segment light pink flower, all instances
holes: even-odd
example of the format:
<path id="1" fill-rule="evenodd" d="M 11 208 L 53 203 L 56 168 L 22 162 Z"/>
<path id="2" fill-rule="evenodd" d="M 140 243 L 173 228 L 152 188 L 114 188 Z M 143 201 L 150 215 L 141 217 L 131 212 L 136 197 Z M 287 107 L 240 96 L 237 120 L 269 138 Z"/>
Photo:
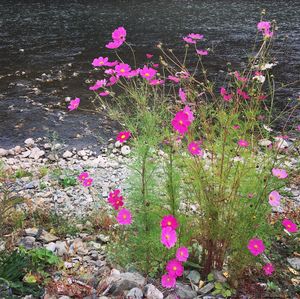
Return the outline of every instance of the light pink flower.
<path id="1" fill-rule="evenodd" d="M 300 131 L 300 125 L 297 125 L 296 130 L 299 131 Z"/>
<path id="2" fill-rule="evenodd" d="M 262 21 L 257 24 L 257 26 L 258 30 L 262 32 L 264 36 L 269 38 L 273 36 L 273 32 L 270 31 L 271 27 L 271 23 L 266 21 Z"/>
<path id="3" fill-rule="evenodd" d="M 124 208 L 122 209 L 118 212 L 117 219 L 118 223 L 122 225 L 130 225 L 132 222 L 132 216 L 130 211 Z"/>
<path id="4" fill-rule="evenodd" d="M 112 62 L 108 62 L 107 61 L 106 66 L 112 67 L 116 66 L 119 62 L 117 60 Z"/>
<path id="5" fill-rule="evenodd" d="M 170 227 L 174 230 L 177 229 L 178 225 L 178 223 L 176 219 L 173 215 L 167 215 L 165 216 L 164 216 L 162 220 L 160 226 L 161 224 L 161 228 Z"/>
<path id="6" fill-rule="evenodd" d="M 249 94 L 248 93 L 244 91 L 239 88 L 237 90 L 237 94 L 238 94 L 245 100 L 249 100 L 250 98 Z"/>
<path id="7" fill-rule="evenodd" d="M 108 61 L 108 57 L 98 57 L 100 58 L 95 58 L 92 63 L 92 64 L 94 67 L 107 66 Z"/>
<path id="8" fill-rule="evenodd" d="M 189 37 L 183 37 L 183 39 L 186 43 L 191 44 L 196 44 L 196 40 L 193 39 Z"/>
<path id="9" fill-rule="evenodd" d="M 176 83 L 179 83 L 180 82 L 180 78 L 170 75 L 169 74 L 168 79 Z"/>
<path id="10" fill-rule="evenodd" d="M 280 179 L 284 179 L 284 178 L 288 177 L 288 176 L 287 172 L 283 169 L 273 168 L 272 171 L 273 176 L 275 176 Z"/>
<path id="11" fill-rule="evenodd" d="M 140 70 L 140 73 L 141 77 L 142 77 L 149 81 L 156 75 L 157 71 L 155 69 L 147 67 L 148 66 L 144 66 L 143 69 Z"/>
<path id="12" fill-rule="evenodd" d="M 265 249 L 265 247 L 262 240 L 261 239 L 253 238 L 255 239 L 251 239 L 248 244 L 248 248 L 252 255 L 256 256 L 262 253 Z"/>
<path id="13" fill-rule="evenodd" d="M 76 98 L 73 100 L 71 100 L 69 105 L 68 108 L 70 111 L 77 109 L 80 103 L 80 98 Z"/>
<path id="14" fill-rule="evenodd" d="M 121 63 L 115 66 L 115 71 L 119 77 L 120 76 L 127 77 L 131 70 L 131 67 L 127 64 Z"/>
<path id="15" fill-rule="evenodd" d="M 245 77 L 242 77 L 238 71 L 235 71 L 234 74 L 237 80 L 242 82 L 246 82 L 249 80 Z"/>
<path id="16" fill-rule="evenodd" d="M 88 172 L 83 172 L 79 174 L 78 178 L 81 182 L 82 181 L 87 178 L 88 178 L 89 175 Z"/>
<path id="17" fill-rule="evenodd" d="M 165 83 L 165 81 L 163 80 L 155 79 L 150 81 L 149 80 L 149 84 L 154 86 L 157 85 L 161 85 Z"/>
<path id="18" fill-rule="evenodd" d="M 188 120 L 192 123 L 194 119 L 193 113 L 189 106 L 185 106 L 185 109 L 184 107 L 183 112 L 188 116 Z"/>
<path id="19" fill-rule="evenodd" d="M 129 131 L 123 131 L 119 133 L 116 139 L 120 142 L 122 143 L 129 139 L 131 135 L 131 132 Z"/>
<path id="20" fill-rule="evenodd" d="M 176 286 L 176 278 L 168 274 L 164 274 L 161 279 L 161 285 L 165 288 L 172 288 Z"/>
<path id="21" fill-rule="evenodd" d="M 140 73 L 140 69 L 135 69 L 137 70 L 132 70 L 128 73 L 127 78 L 131 78 L 139 75 Z"/>
<path id="22" fill-rule="evenodd" d="M 111 42 L 109 42 L 106 46 L 106 48 L 111 49 L 115 49 L 120 47 L 123 43 L 121 40 L 115 40 Z"/>
<path id="23" fill-rule="evenodd" d="M 175 130 L 181 134 L 183 135 L 184 134 L 188 131 L 188 128 L 191 123 L 188 118 L 188 114 L 182 111 L 178 111 L 175 116 L 172 120 L 171 123 L 174 129 Z"/>
<path id="24" fill-rule="evenodd" d="M 82 183 L 84 187 L 88 187 L 92 185 L 93 181 L 93 179 L 91 178 L 86 178 L 88 179 L 84 179 Z"/>
<path id="25" fill-rule="evenodd" d="M 278 206 L 280 205 L 280 201 L 281 197 L 279 193 L 278 192 L 274 190 L 275 191 L 272 191 L 269 195 L 269 204 L 272 206 Z"/>
<path id="26" fill-rule="evenodd" d="M 203 152 L 199 145 L 199 142 L 195 141 L 191 142 L 188 146 L 188 149 L 191 154 L 194 155 L 203 156 Z"/>
<path id="27" fill-rule="evenodd" d="M 89 90 L 93 90 L 94 91 L 102 87 L 106 86 L 107 81 L 105 80 L 107 79 L 102 79 L 104 80 L 97 80 L 95 84 L 94 85 L 89 87 Z"/>
<path id="28" fill-rule="evenodd" d="M 106 84 L 106 86 L 112 86 L 116 84 L 119 80 L 119 76 L 111 76 L 109 79 L 109 83 Z"/>
<path id="29" fill-rule="evenodd" d="M 267 263 L 263 268 L 265 275 L 270 276 L 271 276 L 274 271 L 275 270 L 273 265 L 271 263 Z"/>
<path id="30" fill-rule="evenodd" d="M 241 139 L 238 141 L 238 145 L 241 147 L 248 147 L 249 145 L 248 141 Z"/>
<path id="31" fill-rule="evenodd" d="M 201 34 L 190 33 L 188 36 L 190 38 L 197 40 L 203 39 L 205 37 Z"/>
<path id="32" fill-rule="evenodd" d="M 226 89 L 223 87 L 221 87 L 220 90 L 220 92 L 225 102 L 226 101 L 230 101 L 232 97 L 232 95 L 227 93 Z"/>
<path id="33" fill-rule="evenodd" d="M 103 97 L 104 97 L 109 95 L 110 93 L 110 92 L 106 90 L 107 91 L 101 92 L 98 94 Z"/>
<path id="34" fill-rule="evenodd" d="M 166 266 L 166 270 L 168 271 L 168 274 L 174 277 L 178 277 L 182 276 L 184 271 L 184 267 L 182 265 L 178 260 L 174 259 L 173 259 L 169 261 L 168 262 Z"/>
<path id="35" fill-rule="evenodd" d="M 197 49 L 196 52 L 198 55 L 203 56 L 207 56 L 208 55 L 208 51 L 207 50 Z"/>
<path id="36" fill-rule="evenodd" d="M 179 91 L 179 96 L 181 100 L 183 103 L 186 102 L 186 94 L 182 88 L 180 88 Z"/>
<path id="37" fill-rule="evenodd" d="M 188 249 L 185 247 L 181 247 L 177 249 L 176 253 L 176 257 L 178 261 L 182 262 L 186 262 L 189 256 Z"/>
<path id="38" fill-rule="evenodd" d="M 233 125 L 233 129 L 236 130 L 240 129 L 240 126 L 238 125 Z"/>
<path id="39" fill-rule="evenodd" d="M 124 27 L 119 27 L 113 31 L 112 34 L 112 38 L 115 42 L 116 40 L 119 41 L 123 41 L 121 42 L 125 41 L 126 35 L 127 33 Z"/>
<path id="40" fill-rule="evenodd" d="M 157 64 L 153 64 L 154 69 L 155 68 L 158 68 L 159 66 L 158 62 Z"/>
<path id="41" fill-rule="evenodd" d="M 282 222 L 282 224 L 288 232 L 295 233 L 298 231 L 298 228 L 296 224 L 290 220 L 288 219 L 284 219 Z"/>
<path id="42" fill-rule="evenodd" d="M 151 54 L 147 53 L 146 55 L 147 59 L 151 59 L 153 56 L 153 54 Z"/>
<path id="43" fill-rule="evenodd" d="M 175 244 L 177 240 L 177 236 L 176 231 L 171 228 L 173 227 L 164 227 L 163 229 L 162 227 L 161 239 L 161 243 L 169 249 L 173 247 Z"/>

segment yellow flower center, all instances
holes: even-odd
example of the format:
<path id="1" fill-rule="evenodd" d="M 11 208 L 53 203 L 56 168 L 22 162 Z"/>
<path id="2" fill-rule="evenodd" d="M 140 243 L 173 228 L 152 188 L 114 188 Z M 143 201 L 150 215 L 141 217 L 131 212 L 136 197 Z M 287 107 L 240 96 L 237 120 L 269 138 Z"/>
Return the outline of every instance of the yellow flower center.
<path id="1" fill-rule="evenodd" d="M 291 228 L 291 225 L 289 224 L 286 226 L 289 228 Z"/>
<path id="2" fill-rule="evenodd" d="M 169 226 L 171 226 L 171 221 L 168 221 L 167 224 Z"/>
<path id="3" fill-rule="evenodd" d="M 123 219 L 126 219 L 127 217 L 128 216 L 124 214 L 123 217 Z"/>
<path id="4" fill-rule="evenodd" d="M 179 124 L 182 125 L 183 123 L 182 119 L 181 121 L 180 119 Z"/>
<path id="5" fill-rule="evenodd" d="M 171 237 L 167 234 L 166 233 L 165 237 L 167 240 Z"/>
<path id="6" fill-rule="evenodd" d="M 173 270 L 176 271 L 177 269 L 176 265 L 175 267 L 174 265 Z"/>
<path id="7" fill-rule="evenodd" d="M 254 248 L 257 249 L 258 247 L 258 245 L 254 245 Z"/>
<path id="8" fill-rule="evenodd" d="M 194 152 L 196 149 L 196 147 L 193 146 L 192 149 Z"/>
<path id="9" fill-rule="evenodd" d="M 180 253 L 181 257 L 183 254 L 182 250 Z"/>
<path id="10" fill-rule="evenodd" d="M 103 64 L 105 62 L 102 61 L 100 62 L 99 63 L 99 64 Z"/>
<path id="11" fill-rule="evenodd" d="M 121 69 L 120 72 L 123 73 L 126 71 L 123 69 Z"/>
<path id="12" fill-rule="evenodd" d="M 121 134 L 121 139 L 125 139 L 126 136 L 123 134 L 122 136 Z"/>
<path id="13" fill-rule="evenodd" d="M 151 75 L 149 73 L 145 73 L 145 76 L 148 77 Z"/>

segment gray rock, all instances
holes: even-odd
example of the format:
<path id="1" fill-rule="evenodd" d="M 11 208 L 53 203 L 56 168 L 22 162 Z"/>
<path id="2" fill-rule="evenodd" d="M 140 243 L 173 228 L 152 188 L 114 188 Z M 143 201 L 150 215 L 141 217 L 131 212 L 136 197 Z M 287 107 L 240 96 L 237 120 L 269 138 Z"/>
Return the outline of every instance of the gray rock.
<path id="1" fill-rule="evenodd" d="M 99 241 L 103 243 L 105 243 L 109 242 L 110 238 L 108 235 L 99 234 L 98 236 L 97 234 L 96 240 Z"/>
<path id="2" fill-rule="evenodd" d="M 29 228 L 24 230 L 27 236 L 30 236 L 37 237 L 37 239 L 45 243 L 48 243 L 57 241 L 59 238 L 52 234 L 47 232 L 48 231 L 42 230 L 41 232 L 36 228 Z"/>
<path id="3" fill-rule="evenodd" d="M 212 272 L 215 280 L 219 282 L 224 283 L 228 280 L 226 278 L 222 273 L 222 272 L 217 270 L 213 270 Z"/>
<path id="4" fill-rule="evenodd" d="M 56 241 L 55 245 L 55 249 L 57 253 L 57 255 L 61 257 L 68 254 L 67 246 L 66 242 L 62 241 Z"/>
<path id="5" fill-rule="evenodd" d="M 179 298 L 192 299 L 196 297 L 197 297 L 197 292 L 193 291 L 191 287 L 187 285 L 185 285 L 181 283 L 177 283 L 176 286 L 176 294 L 177 294 Z"/>
<path id="6" fill-rule="evenodd" d="M 20 240 L 18 245 L 21 246 L 25 247 L 25 249 L 32 249 L 34 247 L 35 239 L 35 238 L 31 236 L 27 236 L 25 237 Z"/>
<path id="7" fill-rule="evenodd" d="M 127 299 L 142 299 L 143 297 L 143 293 L 141 289 L 137 288 L 134 288 L 130 290 L 126 296 Z"/>
<path id="8" fill-rule="evenodd" d="M 67 150 L 67 152 L 66 150 L 63 154 L 63 158 L 67 159 L 65 158 L 71 158 L 73 155 L 73 153 Z"/>
<path id="9" fill-rule="evenodd" d="M 297 270 L 300 270 L 300 258 L 296 257 L 292 258 L 287 258 L 288 263 L 292 266 L 291 267 Z"/>
<path id="10" fill-rule="evenodd" d="M 131 151 L 129 146 L 125 145 L 123 146 L 122 146 L 121 150 L 121 154 L 124 156 L 129 155 Z"/>
<path id="11" fill-rule="evenodd" d="M 9 152 L 7 152 L 9 151 L 2 148 L 0 148 L 0 157 L 2 157 L 7 156 Z"/>
<path id="12" fill-rule="evenodd" d="M 163 299 L 163 293 L 159 290 L 152 284 L 147 284 L 145 287 L 145 297 L 148 299 Z"/>
<path id="13" fill-rule="evenodd" d="M 200 273 L 198 271 L 194 270 L 192 270 L 187 276 L 188 279 L 195 284 L 198 284 L 201 278 Z"/>
<path id="14" fill-rule="evenodd" d="M 211 282 L 205 285 L 205 286 L 198 290 L 200 291 L 197 291 L 201 294 L 206 294 L 210 292 L 210 291 L 214 289 L 214 283 Z"/>
<path id="15" fill-rule="evenodd" d="M 35 143 L 35 141 L 31 138 L 26 139 L 24 142 L 26 145 L 26 146 L 30 147 L 34 145 Z"/>
<path id="16" fill-rule="evenodd" d="M 35 160 L 38 160 L 40 157 L 44 156 L 45 152 L 42 150 L 41 150 L 37 147 L 36 147 L 32 149 L 29 157 Z"/>
<path id="17" fill-rule="evenodd" d="M 53 242 L 50 243 L 46 245 L 45 246 L 46 249 L 50 251 L 55 252 L 56 248 L 56 244 Z"/>

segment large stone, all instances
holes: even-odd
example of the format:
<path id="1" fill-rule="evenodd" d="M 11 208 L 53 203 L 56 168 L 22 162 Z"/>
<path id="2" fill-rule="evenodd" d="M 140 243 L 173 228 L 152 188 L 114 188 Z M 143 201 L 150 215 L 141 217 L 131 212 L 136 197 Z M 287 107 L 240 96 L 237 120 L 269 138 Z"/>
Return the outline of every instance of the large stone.
<path id="1" fill-rule="evenodd" d="M 130 290 L 126 296 L 126 299 L 142 299 L 143 297 L 143 293 L 141 289 L 137 288 L 134 288 Z"/>
<path id="2" fill-rule="evenodd" d="M 7 156 L 9 152 L 7 152 L 9 151 L 2 148 L 0 148 L 0 157 L 2 157 Z"/>
<path id="3" fill-rule="evenodd" d="M 42 150 L 41 150 L 37 147 L 36 147 L 32 149 L 29 157 L 33 159 L 37 160 L 41 157 L 44 156 L 45 152 Z"/>
<path id="4" fill-rule="evenodd" d="M 66 158 L 71 158 L 73 155 L 73 153 L 67 150 L 67 152 L 66 150 L 63 154 L 63 158 L 68 159 Z"/>
<path id="5" fill-rule="evenodd" d="M 25 237 L 20 240 L 18 245 L 21 246 L 22 246 L 26 249 L 32 249 L 34 247 L 35 239 L 35 238 L 31 236 L 27 236 Z"/>
<path id="6" fill-rule="evenodd" d="M 212 272 L 215 280 L 218 282 L 225 283 L 227 280 L 225 276 L 223 275 L 222 271 L 214 270 Z"/>
<path id="7" fill-rule="evenodd" d="M 151 284 L 147 284 L 145 287 L 145 297 L 148 299 L 163 299 L 163 293 L 159 290 L 153 285 Z"/>
<path id="8" fill-rule="evenodd" d="M 193 298 L 197 297 L 197 292 L 192 290 L 192 288 L 190 286 L 182 284 L 183 283 L 177 283 L 176 286 L 176 294 L 177 294 L 179 298 L 191 299 L 195 299 Z"/>
<path id="9" fill-rule="evenodd" d="M 61 257 L 67 255 L 68 253 L 67 245 L 66 242 L 62 241 L 56 241 L 55 245 L 55 249 L 57 253 L 57 255 Z"/>
<path id="10" fill-rule="evenodd" d="M 29 138 L 24 141 L 24 142 L 26 146 L 30 147 L 34 145 L 35 143 L 35 141 L 31 138 Z"/>
<path id="11" fill-rule="evenodd" d="M 25 229 L 26 236 L 31 236 L 35 237 L 39 240 L 45 243 L 48 243 L 57 241 L 59 238 L 52 234 L 44 230 L 40 231 L 39 229 L 35 228 L 29 228 Z"/>
<path id="12" fill-rule="evenodd" d="M 300 258 L 296 257 L 292 258 L 287 258 L 288 263 L 292 266 L 290 267 L 292 267 L 297 270 L 300 270 Z"/>
<path id="13" fill-rule="evenodd" d="M 88 250 L 86 246 L 80 238 L 76 238 L 73 242 L 71 246 L 70 247 L 70 251 L 71 251 L 80 255 L 84 255 L 88 254 Z"/>
<path id="14" fill-rule="evenodd" d="M 205 285 L 205 286 L 200 289 L 199 290 L 198 292 L 203 295 L 208 293 L 212 290 L 214 289 L 214 283 L 211 282 Z"/>
<path id="15" fill-rule="evenodd" d="M 195 284 L 198 284 L 200 280 L 201 279 L 200 274 L 198 271 L 194 270 L 192 270 L 187 276 L 188 279 Z"/>
<path id="16" fill-rule="evenodd" d="M 121 154 L 125 156 L 130 154 L 131 151 L 129 146 L 125 145 L 123 146 L 122 146 L 121 150 Z"/>

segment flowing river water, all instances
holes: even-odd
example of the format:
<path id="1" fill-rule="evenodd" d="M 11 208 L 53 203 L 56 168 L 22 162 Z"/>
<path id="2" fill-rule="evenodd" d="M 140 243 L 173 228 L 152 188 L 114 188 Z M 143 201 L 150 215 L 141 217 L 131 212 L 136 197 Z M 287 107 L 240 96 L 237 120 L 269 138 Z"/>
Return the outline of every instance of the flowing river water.
<path id="1" fill-rule="evenodd" d="M 97 142 L 110 137 L 117 126 L 103 115 L 77 111 L 69 114 L 58 106 L 67 97 L 81 97 L 84 106 L 88 103 L 88 99 L 92 95 L 85 80 L 93 77 L 91 62 L 94 57 L 109 55 L 109 51 L 104 46 L 110 39 L 111 31 L 121 25 L 127 29 L 127 39 L 137 50 L 138 59 L 142 65 L 146 53 L 157 53 L 155 46 L 158 42 L 162 42 L 179 53 L 183 52 L 182 36 L 191 32 L 202 33 L 206 36 L 205 45 L 212 48 L 215 52 L 205 58 L 205 64 L 211 73 L 218 74 L 219 70 L 225 70 L 227 62 L 239 63 L 245 60 L 253 44 L 256 33 L 256 25 L 260 18 L 261 10 L 266 9 L 266 20 L 277 20 L 278 32 L 273 52 L 278 63 L 274 70 L 278 82 L 289 83 L 299 80 L 300 63 L 299 59 L 300 41 L 300 1 L 280 0 L 273 1 L 265 0 L 254 1 L 238 0 L 168 0 L 164 1 L 150 0 L 71 0 L 67 1 L 51 0 L 1 0 L 0 8 L 0 147 L 8 147 L 20 144 L 29 137 L 51 136 L 54 131 L 68 144 L 79 146 Z M 276 99 L 278 107 L 283 106 L 288 97 L 295 99 L 299 97 L 299 83 L 280 90 Z M 125 57 L 130 55 L 123 51 Z"/>

